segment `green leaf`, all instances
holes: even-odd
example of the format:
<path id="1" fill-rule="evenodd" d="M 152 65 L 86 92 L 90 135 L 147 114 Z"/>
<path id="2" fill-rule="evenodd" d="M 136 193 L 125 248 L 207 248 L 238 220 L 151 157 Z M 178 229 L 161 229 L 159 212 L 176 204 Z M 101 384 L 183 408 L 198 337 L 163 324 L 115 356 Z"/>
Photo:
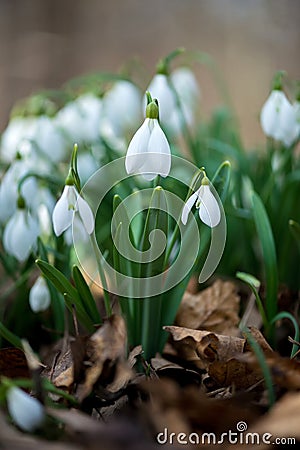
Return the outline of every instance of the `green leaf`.
<path id="1" fill-rule="evenodd" d="M 224 201 L 227 195 L 229 187 L 231 174 L 231 165 L 229 161 L 224 161 L 218 168 L 213 177 L 211 181 L 219 195 L 222 201 Z"/>
<path id="2" fill-rule="evenodd" d="M 290 221 L 289 219 L 289 229 L 297 244 L 300 250 L 300 224 L 297 222 L 291 219 Z"/>
<path id="3" fill-rule="evenodd" d="M 23 350 L 23 346 L 20 338 L 7 329 L 1 321 L 0 323 L 0 335 L 5 339 L 11 344 L 15 347 Z"/>
<path id="4" fill-rule="evenodd" d="M 261 315 L 264 326 L 264 327 L 267 331 L 269 324 L 269 323 L 260 297 L 258 293 L 258 291 L 260 287 L 260 281 L 252 275 L 242 272 L 236 272 L 236 277 L 243 281 L 249 286 L 253 293 L 256 299 L 257 305 L 258 308 Z"/>
<path id="5" fill-rule="evenodd" d="M 68 308 L 72 313 L 72 304 L 76 305 L 75 306 L 79 321 L 90 331 L 94 329 L 92 321 L 85 310 L 82 304 L 81 299 L 76 289 L 67 279 L 62 273 L 48 263 L 41 260 L 37 260 L 36 263 L 42 272 L 53 284 L 58 291 L 66 297 L 67 294 L 68 301 L 66 303 Z"/>
<path id="6" fill-rule="evenodd" d="M 292 323 L 294 327 L 295 332 L 294 339 L 295 342 L 299 342 L 300 333 L 299 332 L 299 326 L 297 321 L 294 316 L 290 313 L 286 311 L 281 311 L 283 312 L 280 312 L 273 318 L 272 323 L 274 323 L 277 321 L 285 318 L 290 320 Z M 293 358 L 297 352 L 299 347 L 298 345 L 294 343 L 292 349 L 291 354 L 291 358 Z"/>
<path id="7" fill-rule="evenodd" d="M 274 239 L 272 230 L 266 210 L 260 198 L 256 192 L 252 192 L 251 201 L 252 199 L 252 210 L 255 224 L 260 243 L 262 249 L 263 261 L 265 270 L 266 284 L 266 312 L 269 323 L 277 313 L 277 298 L 278 284 L 277 263 Z"/>
<path id="8" fill-rule="evenodd" d="M 63 332 L 65 324 L 64 323 L 64 302 L 63 298 L 59 292 L 55 288 L 48 278 L 46 278 L 46 282 L 50 293 L 51 299 L 51 304 L 53 313 L 53 317 L 56 331 L 60 331 Z M 40 238 L 38 238 L 38 252 L 40 259 L 48 263 L 48 257 L 47 250 Z"/>
<path id="9" fill-rule="evenodd" d="M 101 323 L 101 318 L 98 310 L 93 296 L 88 285 L 85 280 L 81 272 L 78 267 L 74 264 L 72 272 L 74 281 L 79 295 L 84 306 L 92 321 L 97 324 Z"/>

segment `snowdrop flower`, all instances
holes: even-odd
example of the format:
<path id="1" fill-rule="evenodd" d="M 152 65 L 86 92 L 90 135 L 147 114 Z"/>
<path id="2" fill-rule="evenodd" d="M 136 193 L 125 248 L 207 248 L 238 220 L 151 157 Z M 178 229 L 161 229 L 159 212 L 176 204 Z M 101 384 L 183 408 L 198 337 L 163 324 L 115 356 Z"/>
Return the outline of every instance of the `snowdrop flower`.
<path id="1" fill-rule="evenodd" d="M 52 221 L 55 234 L 58 236 L 60 235 L 71 226 L 74 218 L 75 212 L 78 212 L 81 220 L 88 234 L 92 233 L 94 229 L 94 217 L 90 207 L 77 191 L 75 187 L 68 177 L 63 192 L 61 196 L 57 202 L 54 208 L 52 216 Z"/>
<path id="2" fill-rule="evenodd" d="M 6 251 L 14 256 L 21 262 L 25 261 L 35 247 L 37 238 L 39 234 L 39 226 L 38 222 L 25 207 L 25 203 L 23 198 L 19 196 L 18 203 L 18 208 L 6 225 L 3 236 L 3 245 Z"/>
<path id="3" fill-rule="evenodd" d="M 200 188 L 193 194 L 189 198 L 185 204 L 182 211 L 181 220 L 184 225 L 187 223 L 188 216 L 194 204 L 196 203 L 196 208 L 199 209 L 199 214 L 200 218 L 204 223 L 212 228 L 217 226 L 219 224 L 221 217 L 220 208 L 217 201 L 215 197 L 211 191 L 208 178 L 205 176 L 202 181 Z"/>
<path id="4" fill-rule="evenodd" d="M 173 112 L 173 111 L 177 109 L 175 96 L 169 84 L 167 75 L 161 73 L 157 73 L 153 78 L 147 89 L 147 91 L 151 93 L 152 97 L 157 99 L 159 104 L 159 115 L 160 121 L 163 125 L 167 127 L 171 127 L 171 122 L 170 118 Z M 146 104 L 146 98 L 145 101 Z"/>
<path id="5" fill-rule="evenodd" d="M 12 162 L 15 158 L 17 153 L 22 154 L 22 144 L 27 141 L 31 139 L 34 132 L 35 126 L 35 122 L 34 118 L 22 117 L 16 117 L 11 119 L 6 128 L 3 132 L 1 139 L 1 149 L 0 154 L 3 161 L 8 163 Z"/>
<path id="6" fill-rule="evenodd" d="M 33 312 L 38 312 L 45 311 L 50 305 L 51 301 L 50 294 L 46 281 L 43 276 L 39 276 L 32 287 L 29 294 L 29 303 L 31 308 Z"/>
<path id="7" fill-rule="evenodd" d="M 105 117 L 111 125 L 114 132 L 118 138 L 136 126 L 142 116 L 141 102 L 142 98 L 140 91 L 132 82 L 125 80 L 121 80 L 116 82 L 113 86 L 105 95 L 103 99 L 103 113 Z"/>
<path id="8" fill-rule="evenodd" d="M 31 137 L 31 141 L 32 140 L 37 149 L 37 156 L 41 156 L 39 154 L 40 151 L 45 156 L 52 162 L 59 162 L 63 160 L 65 156 L 66 150 L 66 141 L 61 131 L 58 127 L 54 119 L 47 116 L 39 116 L 35 118 L 35 127 Z"/>
<path id="9" fill-rule="evenodd" d="M 57 124 L 68 138 L 73 142 L 93 142 L 99 138 L 100 128 L 100 123 L 102 112 L 102 101 L 97 97 L 92 94 L 88 93 L 80 96 L 75 100 L 66 104 L 57 114 L 55 120 Z"/>
<path id="10" fill-rule="evenodd" d="M 280 90 L 274 89 L 263 106 L 261 112 L 260 118 L 262 129 L 267 136 L 283 142 L 286 147 L 289 147 L 297 138 L 299 134 L 299 125 L 297 122 L 297 117 L 296 110 L 287 98 L 284 92 Z"/>
<path id="11" fill-rule="evenodd" d="M 195 115 L 200 97 L 200 91 L 195 77 L 192 71 L 186 67 L 180 67 L 170 74 L 171 81 L 179 99 L 181 110 L 177 107 L 172 111 L 169 119 L 176 134 L 180 133 L 183 127 L 183 116 L 187 126 L 193 126 Z"/>
<path id="12" fill-rule="evenodd" d="M 151 100 L 146 109 L 146 118 L 144 122 L 134 135 L 129 145 L 126 156 L 125 163 L 125 167 L 128 174 L 142 174 L 146 180 L 152 180 L 158 175 L 165 177 L 169 174 L 171 163 L 171 153 L 169 144 L 166 137 L 159 124 L 158 119 L 159 112 L 157 102 Z"/>
<path id="13" fill-rule="evenodd" d="M 10 387 L 7 393 L 7 405 L 9 413 L 16 425 L 24 431 L 30 432 L 34 431 L 42 425 L 45 419 L 45 414 L 43 406 L 38 400 L 32 397 L 28 394 L 19 388 L 15 386 Z"/>

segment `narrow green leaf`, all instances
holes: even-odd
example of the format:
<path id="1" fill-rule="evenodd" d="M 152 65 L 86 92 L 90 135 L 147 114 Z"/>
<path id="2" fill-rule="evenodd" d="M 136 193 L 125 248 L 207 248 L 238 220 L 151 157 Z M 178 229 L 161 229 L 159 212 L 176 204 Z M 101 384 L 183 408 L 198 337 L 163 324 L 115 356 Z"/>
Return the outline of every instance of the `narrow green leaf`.
<path id="1" fill-rule="evenodd" d="M 300 224 L 297 222 L 291 219 L 290 221 L 289 219 L 289 229 L 297 244 L 300 250 Z"/>
<path id="2" fill-rule="evenodd" d="M 222 201 L 224 201 L 227 195 L 229 187 L 231 175 L 231 165 L 229 161 L 224 161 L 218 168 L 215 173 L 211 181 L 213 185 L 218 193 Z"/>
<path id="3" fill-rule="evenodd" d="M 14 334 L 9 330 L 8 330 L 2 322 L 0 322 L 0 335 L 16 348 L 23 349 L 23 346 L 20 338 Z"/>
<path id="4" fill-rule="evenodd" d="M 267 330 L 269 325 L 269 323 L 260 297 L 258 293 L 258 291 L 260 287 L 260 281 L 252 275 L 242 272 L 236 272 L 236 277 L 243 281 L 249 286 L 252 291 L 254 295 L 256 300 L 257 306 L 261 315 L 263 323 L 265 330 Z"/>
<path id="5" fill-rule="evenodd" d="M 276 253 L 274 239 L 272 230 L 266 210 L 260 198 L 256 192 L 253 192 L 251 197 L 252 203 L 252 210 L 255 224 L 260 243 L 262 250 L 266 281 L 266 312 L 269 323 L 277 313 L 277 301 L 278 281 L 277 266 Z"/>
<path id="6" fill-rule="evenodd" d="M 66 302 L 68 309 L 72 312 L 72 304 L 76 305 L 77 316 L 78 314 L 78 319 L 89 331 L 93 330 L 93 323 L 86 312 L 82 304 L 81 299 L 75 287 L 71 285 L 71 284 L 64 275 L 55 268 L 48 263 L 41 260 L 37 260 L 36 263 L 42 272 L 53 284 L 58 291 L 66 298 L 66 294 L 69 301 Z"/>
<path id="7" fill-rule="evenodd" d="M 273 318 L 272 323 L 276 323 L 276 321 L 280 320 L 285 318 L 290 320 L 292 323 L 294 327 L 295 333 L 294 337 L 294 341 L 299 342 L 300 335 L 299 330 L 299 326 L 297 321 L 294 316 L 290 313 L 286 311 L 283 311 L 279 313 Z M 291 353 L 291 358 L 293 358 L 297 352 L 299 347 L 297 344 L 293 344 L 292 350 Z"/>
<path id="8" fill-rule="evenodd" d="M 81 299 L 83 305 L 90 317 L 93 322 L 98 324 L 102 322 L 101 321 L 100 315 L 98 310 L 93 296 L 88 285 L 85 280 L 81 272 L 78 267 L 74 264 L 72 272 L 76 288 Z"/>
<path id="9" fill-rule="evenodd" d="M 266 361 L 263 351 L 258 343 L 254 338 L 248 328 L 245 328 L 241 330 L 245 335 L 247 340 L 252 348 L 255 355 L 260 366 L 262 373 L 264 377 L 266 387 L 268 392 L 269 402 L 269 407 L 272 407 L 274 404 L 276 399 L 273 384 L 271 372 L 269 367 Z"/>

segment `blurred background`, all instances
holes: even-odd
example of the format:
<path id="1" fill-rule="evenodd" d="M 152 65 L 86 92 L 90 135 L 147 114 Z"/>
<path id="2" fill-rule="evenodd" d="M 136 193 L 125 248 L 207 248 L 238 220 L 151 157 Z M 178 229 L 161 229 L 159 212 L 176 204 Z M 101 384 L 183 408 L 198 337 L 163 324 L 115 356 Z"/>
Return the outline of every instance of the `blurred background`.
<path id="1" fill-rule="evenodd" d="M 240 122 L 244 142 L 249 146 L 259 143 L 263 137 L 258 120 L 259 111 L 269 92 L 271 78 L 277 69 L 285 69 L 291 78 L 299 78 L 300 60 L 299 56 L 300 32 L 300 0 L 109 0 L 0 0 L 0 132 L 4 129 L 9 117 L 9 111 L 16 100 L 43 88 L 58 88 L 70 78 L 94 71 L 117 71 L 130 59 L 135 58 L 141 61 L 149 71 L 149 81 L 153 74 L 157 60 L 178 46 L 182 46 L 189 50 L 200 50 L 209 54 L 213 57 L 223 76 Z M 221 101 L 209 71 L 203 66 L 197 66 L 196 72 L 202 91 L 203 110 L 206 115 Z"/>

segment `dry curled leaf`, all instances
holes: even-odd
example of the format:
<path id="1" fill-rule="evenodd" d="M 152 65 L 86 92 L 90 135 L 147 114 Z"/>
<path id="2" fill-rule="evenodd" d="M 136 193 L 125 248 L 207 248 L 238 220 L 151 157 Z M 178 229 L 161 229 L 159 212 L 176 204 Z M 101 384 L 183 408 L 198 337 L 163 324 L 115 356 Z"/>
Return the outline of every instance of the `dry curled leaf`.
<path id="1" fill-rule="evenodd" d="M 235 336 L 239 335 L 238 324 L 240 319 L 238 315 L 240 299 L 237 294 L 237 290 L 235 284 L 229 281 L 216 280 L 212 286 L 196 294 L 186 292 L 184 296 L 177 314 L 175 324 L 182 327 L 212 331 L 217 333 Z"/>
<path id="2" fill-rule="evenodd" d="M 163 328 L 171 334 L 175 345 L 179 353 L 187 361 L 194 364 L 198 369 L 207 369 L 212 362 L 216 360 L 227 361 L 230 357 L 243 352 L 246 340 L 245 339 L 232 336 L 219 335 L 206 331 L 196 330 L 180 327 L 172 326 L 168 326 Z"/>

